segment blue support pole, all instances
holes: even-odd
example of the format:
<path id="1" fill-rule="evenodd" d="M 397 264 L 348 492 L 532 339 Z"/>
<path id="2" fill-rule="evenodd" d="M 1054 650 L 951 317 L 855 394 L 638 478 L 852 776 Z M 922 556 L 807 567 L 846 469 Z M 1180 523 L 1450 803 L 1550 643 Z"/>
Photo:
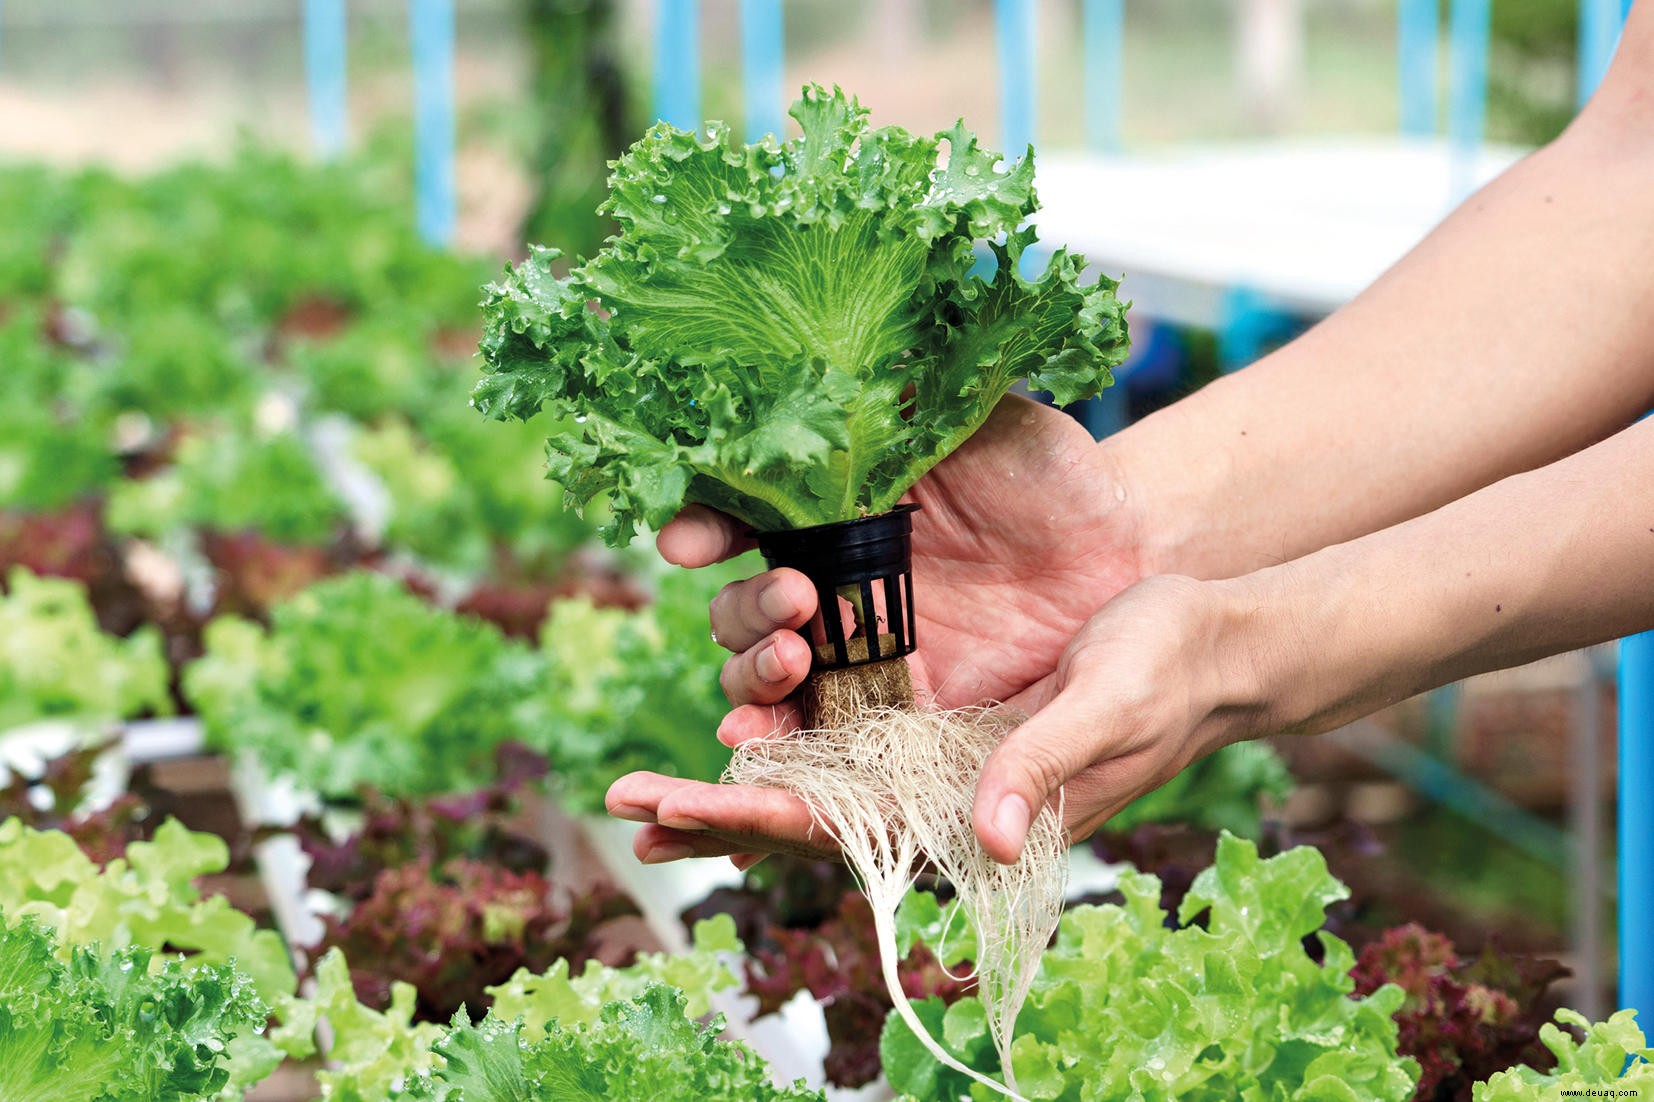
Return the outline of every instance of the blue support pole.
<path id="1" fill-rule="evenodd" d="M 784 41 L 782 0 L 741 0 L 740 12 L 745 134 L 747 142 L 756 142 L 769 133 L 782 139 L 784 124 Z"/>
<path id="2" fill-rule="evenodd" d="M 1001 139 L 1005 156 L 1013 161 L 1023 156 L 1028 146 L 1036 140 L 1036 100 L 1035 11 L 1032 0 L 996 0 L 996 24 L 1000 83 Z"/>
<path id="3" fill-rule="evenodd" d="M 1577 85 L 1577 101 L 1582 107 L 1594 92 L 1606 70 L 1616 48 L 1624 19 L 1629 10 L 1629 3 L 1621 0 L 1581 0 L 1579 14 Z"/>
<path id="4" fill-rule="evenodd" d="M 1229 289 L 1224 298 L 1218 332 L 1218 356 L 1220 370 L 1227 373 L 1249 365 L 1262 356 L 1269 341 L 1284 337 L 1293 325 L 1293 317 L 1250 287 L 1238 286 Z"/>
<path id="5" fill-rule="evenodd" d="M 1438 46 L 1439 0 L 1398 0 L 1398 67 L 1400 128 L 1405 135 L 1425 136 L 1435 133 L 1437 128 L 1439 51 Z"/>
<path id="6" fill-rule="evenodd" d="M 1121 147 L 1124 75 L 1123 66 L 1124 0 L 1084 0 L 1082 34 L 1086 139 L 1088 147 L 1096 152 L 1117 153 Z"/>
<path id="7" fill-rule="evenodd" d="M 1618 843 L 1619 1005 L 1637 1011 L 1640 1024 L 1654 1023 L 1654 631 L 1622 639 L 1619 654 L 1618 765 Z"/>
<path id="8" fill-rule="evenodd" d="M 305 0 L 303 25 L 306 81 L 313 148 L 322 159 L 333 159 L 344 151 L 348 138 L 347 58 L 347 17 L 345 0 Z"/>
<path id="9" fill-rule="evenodd" d="M 453 72 L 454 48 L 454 0 L 410 0 L 410 34 L 415 92 L 415 163 L 417 222 L 421 235 L 430 243 L 444 246 L 452 240 L 456 219 L 456 200 L 454 176 L 455 132 Z"/>
<path id="10" fill-rule="evenodd" d="M 1453 0 L 1450 24 L 1450 59 L 1451 65 L 1448 107 L 1448 130 L 1453 159 L 1453 202 L 1462 201 L 1475 187 L 1475 166 L 1484 136 L 1487 98 L 1487 72 L 1491 25 L 1491 0 Z"/>
<path id="11" fill-rule="evenodd" d="M 679 129 L 694 130 L 701 124 L 699 53 L 699 0 L 659 0 L 656 29 L 654 86 L 654 105 L 656 117 Z"/>

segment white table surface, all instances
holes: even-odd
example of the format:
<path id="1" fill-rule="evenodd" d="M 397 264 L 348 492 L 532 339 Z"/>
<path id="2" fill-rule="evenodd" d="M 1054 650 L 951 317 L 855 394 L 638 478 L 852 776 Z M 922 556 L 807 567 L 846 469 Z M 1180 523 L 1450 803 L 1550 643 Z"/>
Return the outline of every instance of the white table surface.
<path id="1" fill-rule="evenodd" d="M 1036 184 L 1043 207 L 1034 220 L 1043 246 L 1065 245 L 1107 273 L 1124 276 L 1122 296 L 1134 300 L 1134 312 L 1176 323 L 1216 327 L 1223 323 L 1227 296 L 1238 287 L 1257 294 L 1277 307 L 1312 315 L 1327 314 L 1369 284 L 1446 216 L 1461 198 L 1520 158 L 1522 149 L 1488 146 L 1473 157 L 1455 153 L 1442 139 L 1396 137 L 1311 139 L 1190 147 L 1134 155 L 1045 154 L 1037 163 Z"/>

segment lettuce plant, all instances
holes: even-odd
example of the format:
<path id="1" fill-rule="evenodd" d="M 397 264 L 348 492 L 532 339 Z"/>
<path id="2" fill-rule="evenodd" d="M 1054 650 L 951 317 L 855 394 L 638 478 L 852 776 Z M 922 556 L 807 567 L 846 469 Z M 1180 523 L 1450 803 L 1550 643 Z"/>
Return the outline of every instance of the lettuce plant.
<path id="1" fill-rule="evenodd" d="M 70 718 L 96 723 L 171 711 L 167 669 L 158 632 L 146 626 L 124 639 L 101 632 L 83 586 L 69 580 L 39 577 L 18 566 L 6 574 L 6 594 L 0 597 L 0 730 L 43 719 Z"/>
<path id="2" fill-rule="evenodd" d="M 1579 1030 L 1583 1037 L 1577 1038 L 1555 1024 L 1546 1023 L 1540 1030 L 1540 1038 L 1555 1057 L 1556 1069 L 1546 1074 L 1523 1066 L 1498 1073 L 1473 1088 L 1473 1102 L 1541 1102 L 1570 1097 L 1627 1098 L 1644 1097 L 1654 1091 L 1654 1051 L 1635 1022 L 1635 1010 L 1620 1010 L 1605 1022 L 1593 1024 L 1576 1012 L 1565 1009 L 1557 1011 L 1556 1021 Z"/>
<path id="3" fill-rule="evenodd" d="M 1396 1013 L 1404 999 L 1401 988 L 1386 986 L 1363 998 L 1352 998 L 1354 955 L 1346 943 L 1319 930 L 1328 904 L 1347 895 L 1318 852 L 1305 846 L 1263 861 L 1252 843 L 1224 834 L 1213 865 L 1201 874 L 1169 927 L 1154 877 L 1128 872 L 1121 881 L 1125 904 L 1075 908 L 1063 916 L 1056 942 L 1045 954 L 1010 1049 L 1019 1090 L 1029 1100 L 1139 1099 L 1143 1102 L 1217 1102 L 1235 1099 L 1358 1102 L 1403 1102 L 1413 1096 L 1418 1065 L 1397 1053 Z M 984 1088 L 935 1060 L 899 1019 L 888 1018 L 881 1047 L 886 1075 L 895 1087 L 919 1098 L 987 1097 Z M 947 1007 L 939 999 L 917 1004 L 921 1018 L 958 1058 L 978 1068 L 993 1071 L 997 1058 L 980 1001 L 969 996 Z M 934 914 L 925 922 L 908 914 L 908 936 L 923 935 L 947 963 L 973 952 L 970 935 L 936 945 L 949 921 Z M 1323 959 L 1313 959 L 1302 941 L 1317 934 Z"/>
<path id="4" fill-rule="evenodd" d="M 1556 962 L 1500 955 L 1490 944 L 1476 961 L 1461 961 L 1452 942 L 1445 936 L 1410 924 L 1388 930 L 1363 948 L 1352 973 L 1358 993 L 1366 994 L 1390 982 L 1402 988 L 1407 998 L 1396 1016 L 1399 1028 L 1399 1050 L 1420 1062 L 1417 1102 L 1470 1102 L 1474 1082 L 1518 1064 L 1544 1070 L 1551 1066 L 1551 1053 L 1540 1043 L 1545 989 L 1568 971 Z"/>
<path id="5" fill-rule="evenodd" d="M 803 133 L 790 141 L 743 145 L 720 123 L 693 134 L 659 124 L 616 161 L 604 212 L 620 227 L 603 250 L 559 279 L 556 250 L 540 249 L 485 293 L 484 371 L 472 401 L 487 416 L 529 418 L 543 409 L 560 420 L 550 442 L 550 472 L 577 504 L 607 499 L 614 512 L 605 536 L 624 544 L 640 523 L 659 527 L 687 502 L 704 502 L 764 530 L 820 524 L 887 510 L 916 480 L 971 435 L 1018 378 L 1066 403 L 1095 394 L 1127 350 L 1122 308 L 1107 277 L 1084 282 L 1081 259 L 1058 249 L 1034 279 L 1022 275 L 1035 235 L 1018 227 L 1035 208 L 1032 155 L 1013 162 L 983 148 L 962 124 L 932 137 L 868 125 L 867 112 L 843 93 L 810 86 L 790 111 Z M 974 274 L 980 248 L 993 254 L 991 279 Z"/>
<path id="6" fill-rule="evenodd" d="M 541 666 L 531 649 L 505 640 L 492 626 L 429 606 L 388 577 L 363 572 L 321 582 L 273 609 L 270 629 L 236 617 L 220 617 L 207 626 L 205 656 L 185 670 L 185 687 L 214 746 L 252 751 L 271 773 L 290 775 L 324 796 L 348 798 L 363 784 L 397 795 L 463 790 L 493 779 L 495 748 L 508 739 L 527 739 L 543 729 L 536 694 Z"/>
<path id="7" fill-rule="evenodd" d="M 490 1018 L 473 1025 L 463 1010 L 457 1014 L 447 1035 L 434 1047 L 444 1060 L 429 1079 L 416 1080 L 407 1097 L 455 1102 L 517 1102 L 524 1099 L 553 1097 L 571 1102 L 600 1102 L 617 1097 L 719 1100 L 746 1102 L 822 1102 L 822 1092 L 806 1089 L 802 1081 L 787 1087 L 774 1086 L 765 1062 L 744 1045 L 719 1039 L 724 1023 L 722 1014 L 703 1026 L 686 1015 L 684 994 L 662 985 L 652 985 L 634 1000 L 608 1002 L 595 1022 L 573 1026 L 551 1022 L 538 1036 L 521 1024 Z"/>
<path id="8" fill-rule="evenodd" d="M 237 1037 L 252 1037 L 262 1028 L 267 1012 L 246 978 L 226 964 L 187 969 L 175 961 L 156 961 L 149 947 L 107 949 L 96 945 L 63 947 L 50 929 L 27 919 L 0 914 L 0 1097 L 10 1102 L 192 1102 L 211 1098 L 231 1082 L 228 1054 Z"/>
<path id="9" fill-rule="evenodd" d="M 409 982 L 418 993 L 416 1017 L 445 1022 L 464 1005 L 479 1013 L 492 1004 L 484 988 L 504 981 L 520 969 L 542 972 L 560 959 L 578 967 L 597 957 L 603 925 L 613 918 L 638 913 L 635 903 L 608 883 L 598 883 L 568 894 L 539 872 L 505 870 L 483 862 L 457 858 L 437 866 L 425 859 L 380 872 L 371 893 L 341 918 L 329 917 L 320 948 L 340 948 L 352 963 L 352 979 L 361 1001 L 380 1010 L 389 1005 L 394 982 Z"/>
<path id="10" fill-rule="evenodd" d="M 194 883 L 197 878 L 224 871 L 228 863 L 228 847 L 214 835 L 190 831 L 173 819 L 161 824 L 151 841 L 130 843 L 122 856 L 101 865 L 87 856 L 73 838 L 59 831 L 36 831 L 13 819 L 0 823 L 0 911 L 37 920 L 56 931 L 65 955 L 70 947 L 98 943 L 111 950 L 131 946 L 187 953 L 192 966 L 232 963 L 252 981 L 259 995 L 269 1001 L 292 992 L 296 982 L 284 943 L 276 932 L 262 929 L 221 895 L 204 896 Z"/>
<path id="11" fill-rule="evenodd" d="M 292 1057 L 315 1055 L 318 1020 L 327 1022 L 325 1055 L 331 1067 L 317 1074 L 323 1097 L 331 1102 L 379 1102 L 407 1097 L 405 1091 L 421 1089 L 424 1097 L 447 1098 L 441 1086 L 431 1089 L 432 1071 L 443 1066 L 443 1057 L 435 1048 L 450 1032 L 435 1023 L 414 1021 L 416 990 L 406 983 L 393 984 L 389 1008 L 380 1012 L 358 1002 L 344 955 L 334 949 L 322 957 L 315 968 L 316 990 L 310 998 L 285 1000 L 281 1008 L 282 1025 L 272 1037 Z M 684 1000 L 683 1013 L 696 1020 L 710 1013 L 711 996 L 739 983 L 730 963 L 742 950 L 731 920 L 724 916 L 695 925 L 691 950 L 680 954 L 645 954 L 620 969 L 591 962 L 575 977 L 564 959 L 539 974 L 523 969 L 487 993 L 495 1000 L 487 1022 L 492 1031 L 499 1023 L 518 1023 L 529 1036 L 541 1036 L 553 1022 L 566 1029 L 597 1022 L 607 1004 L 634 1000 L 658 984 L 678 991 Z M 696 1097 L 669 1093 L 660 1097 Z M 535 1098 L 532 1094 L 505 1097 Z"/>

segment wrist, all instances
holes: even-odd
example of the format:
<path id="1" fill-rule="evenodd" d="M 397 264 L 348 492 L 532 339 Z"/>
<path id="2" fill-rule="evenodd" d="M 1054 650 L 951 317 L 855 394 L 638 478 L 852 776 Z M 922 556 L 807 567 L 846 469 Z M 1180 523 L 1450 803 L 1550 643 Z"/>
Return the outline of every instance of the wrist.
<path id="1" fill-rule="evenodd" d="M 1300 706 L 1295 689 L 1303 684 L 1307 670 L 1303 633 L 1288 626 L 1288 614 L 1271 584 L 1260 585 L 1256 574 L 1199 583 L 1204 595 L 1206 650 L 1203 666 L 1209 673 L 1201 705 L 1216 735 L 1214 747 L 1289 731 Z"/>
<path id="2" fill-rule="evenodd" d="M 1313 734 L 1332 729 L 1430 687 L 1430 657 L 1443 631 L 1443 611 L 1399 579 L 1396 565 L 1363 540 L 1328 548 L 1289 562 L 1216 583 L 1246 654 L 1232 659 L 1244 666 L 1259 734 Z M 1373 585 L 1373 579 L 1389 577 L 1392 585 Z"/>
<path id="3" fill-rule="evenodd" d="M 1191 422 L 1181 403 L 1162 409 L 1106 438 L 1099 445 L 1107 465 L 1113 470 L 1119 498 L 1134 520 L 1142 575 L 1179 574 L 1202 579 L 1226 577 L 1237 572 L 1238 557 L 1231 553 L 1237 541 L 1228 539 L 1227 508 L 1233 496 L 1223 493 L 1232 459 L 1223 448 L 1215 446 L 1197 419 Z"/>

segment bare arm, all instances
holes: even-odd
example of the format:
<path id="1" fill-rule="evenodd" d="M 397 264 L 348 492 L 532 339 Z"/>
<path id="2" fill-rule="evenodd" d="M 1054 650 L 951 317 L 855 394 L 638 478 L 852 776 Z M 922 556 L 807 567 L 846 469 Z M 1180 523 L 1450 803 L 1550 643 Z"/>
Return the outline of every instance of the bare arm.
<path id="1" fill-rule="evenodd" d="M 1654 1 L 1636 4 L 1611 73 L 1597 96 L 1567 133 L 1480 191 L 1366 292 L 1292 344 L 1118 435 L 1107 444 L 1142 515 L 1144 570 L 1222 578 L 1282 561 L 1428 511 L 1507 475 L 1555 461 L 1620 429 L 1654 404 Z"/>
<path id="2" fill-rule="evenodd" d="M 1217 586 L 1229 591 L 1262 632 L 1258 649 L 1271 706 L 1263 727 L 1320 732 L 1419 692 L 1458 679 L 1654 627 L 1654 421 L 1649 419 L 1565 460 L 1510 478 L 1404 524 Z"/>

